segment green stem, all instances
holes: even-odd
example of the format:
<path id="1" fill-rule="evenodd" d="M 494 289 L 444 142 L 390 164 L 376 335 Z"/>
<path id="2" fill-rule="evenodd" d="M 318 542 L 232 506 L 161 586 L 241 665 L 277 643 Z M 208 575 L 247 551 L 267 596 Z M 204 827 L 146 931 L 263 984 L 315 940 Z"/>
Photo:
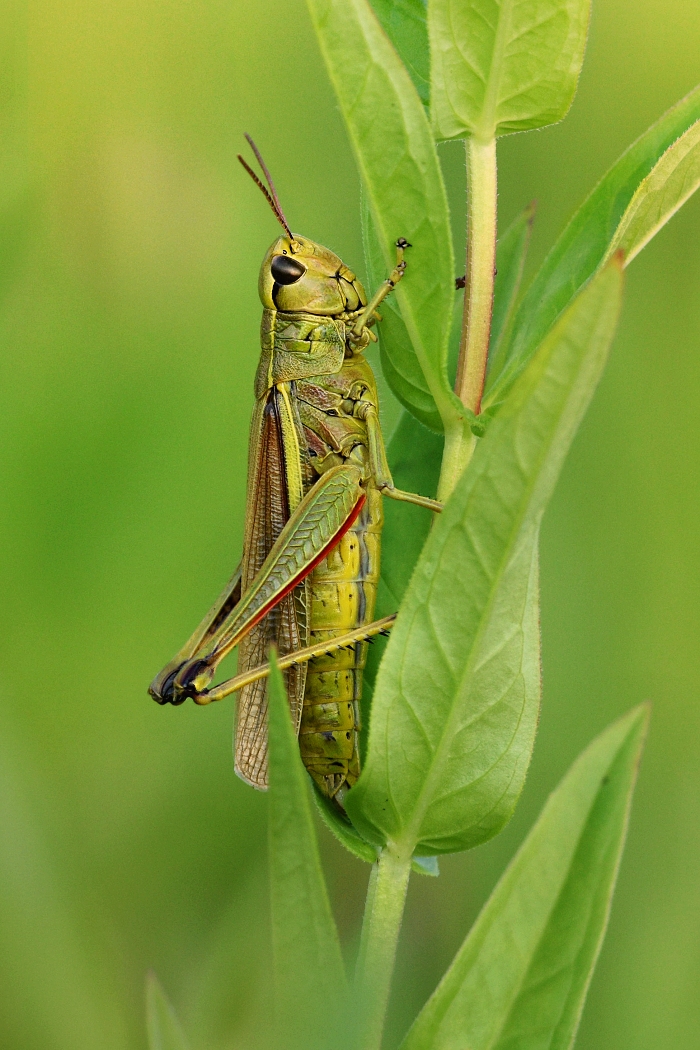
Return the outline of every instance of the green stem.
<path id="1" fill-rule="evenodd" d="M 411 865 L 411 860 L 390 844 L 383 851 L 377 864 L 373 866 L 368 891 L 356 976 L 356 988 L 360 1009 L 359 1050 L 380 1050 L 395 960 L 397 943 L 402 920 Z"/>
<path id="2" fill-rule="evenodd" d="M 473 136 L 466 140 L 467 162 L 467 248 L 465 301 L 457 376 L 455 390 L 462 403 L 477 415 L 480 411 L 485 378 L 490 335 L 495 271 L 497 205 L 497 181 L 496 140 L 481 141 Z"/>
<path id="3" fill-rule="evenodd" d="M 445 503 L 470 459 L 477 440 L 469 427 L 461 421 L 445 431 L 445 440 L 437 498 L 441 503 Z"/>

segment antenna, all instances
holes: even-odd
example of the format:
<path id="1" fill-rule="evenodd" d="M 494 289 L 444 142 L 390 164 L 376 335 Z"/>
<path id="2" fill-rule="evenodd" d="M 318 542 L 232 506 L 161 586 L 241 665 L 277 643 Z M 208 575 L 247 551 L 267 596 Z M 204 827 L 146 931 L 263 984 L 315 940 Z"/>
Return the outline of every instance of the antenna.
<path id="1" fill-rule="evenodd" d="M 265 196 L 279 222 L 285 230 L 291 242 L 293 237 L 283 211 L 270 173 L 258 149 L 250 135 L 246 133 L 245 137 L 251 147 L 256 158 L 268 183 L 269 190 L 241 155 L 237 154 L 239 161 Z"/>

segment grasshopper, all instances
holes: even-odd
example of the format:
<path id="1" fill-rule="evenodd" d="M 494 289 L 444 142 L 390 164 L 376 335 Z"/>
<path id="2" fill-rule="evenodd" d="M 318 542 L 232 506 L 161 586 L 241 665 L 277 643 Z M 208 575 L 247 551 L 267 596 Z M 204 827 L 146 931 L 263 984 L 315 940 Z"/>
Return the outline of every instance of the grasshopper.
<path id="1" fill-rule="evenodd" d="M 436 501 L 396 489 L 389 470 L 379 421 L 376 382 L 362 351 L 377 338 L 371 327 L 382 318 L 376 309 L 404 275 L 407 240 L 398 238 L 396 267 L 369 302 L 358 277 L 330 250 L 290 230 L 267 167 L 251 138 L 246 136 L 267 182 L 267 187 L 242 157 L 238 158 L 265 196 L 283 230 L 266 253 L 260 270 L 259 292 L 262 303 L 261 356 L 255 379 L 255 402 L 250 433 L 245 532 L 242 562 L 193 635 L 152 682 L 148 692 L 159 704 L 209 703 L 239 691 L 235 731 L 235 766 L 238 776 L 259 789 L 267 788 L 267 655 L 272 645 L 278 650 L 303 762 L 321 793 L 342 807 L 343 796 L 359 777 L 360 702 L 368 639 L 388 631 L 395 617 L 373 621 L 379 566 L 383 495 L 438 511 L 442 508 Z M 237 677 L 211 688 L 218 663 L 237 646 L 239 651 Z"/>

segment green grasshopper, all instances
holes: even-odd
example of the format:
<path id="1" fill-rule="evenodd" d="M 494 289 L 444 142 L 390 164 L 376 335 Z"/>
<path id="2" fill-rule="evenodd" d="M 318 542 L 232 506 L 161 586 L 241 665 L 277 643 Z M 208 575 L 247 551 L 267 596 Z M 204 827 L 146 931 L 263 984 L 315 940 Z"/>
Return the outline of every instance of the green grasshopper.
<path id="1" fill-rule="evenodd" d="M 379 420 L 376 382 L 362 351 L 377 337 L 371 328 L 381 318 L 376 309 L 404 275 L 407 240 L 398 238 L 396 267 L 369 302 L 359 280 L 334 252 L 290 231 L 268 169 L 251 138 L 246 136 L 267 182 L 267 188 L 242 157 L 238 158 L 265 196 L 284 232 L 269 248 L 260 271 L 259 292 L 262 303 L 261 356 L 255 380 L 255 406 L 251 423 L 244 546 L 241 563 L 196 631 L 149 687 L 156 702 L 178 704 L 189 698 L 202 705 L 239 691 L 235 735 L 235 769 L 240 777 L 257 788 L 267 788 L 267 655 L 272 645 L 278 650 L 303 762 L 322 794 L 342 806 L 343 796 L 359 777 L 360 702 L 368 639 L 391 628 L 394 616 L 373 622 L 383 518 L 382 495 L 440 511 L 437 501 L 395 489 L 388 466 Z M 219 662 L 238 645 L 238 676 L 210 688 Z"/>

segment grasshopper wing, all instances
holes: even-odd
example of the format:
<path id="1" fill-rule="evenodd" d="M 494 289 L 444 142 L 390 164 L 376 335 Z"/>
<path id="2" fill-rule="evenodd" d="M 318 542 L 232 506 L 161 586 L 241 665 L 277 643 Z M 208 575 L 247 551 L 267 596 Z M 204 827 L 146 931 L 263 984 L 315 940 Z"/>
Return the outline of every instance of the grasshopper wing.
<path id="1" fill-rule="evenodd" d="M 242 566 L 242 591 L 252 583 L 290 516 L 288 470 L 293 465 L 286 462 L 295 450 L 285 447 L 276 396 L 274 390 L 267 401 L 257 403 L 252 425 L 249 461 L 247 515 Z M 308 620 L 309 592 L 307 580 L 303 580 L 292 592 L 283 597 L 240 643 L 238 667 L 242 673 L 265 661 L 271 644 L 275 645 L 280 654 L 288 654 L 308 644 Z M 243 688 L 238 697 L 234 744 L 236 773 L 244 780 L 258 788 L 267 788 L 267 682 L 257 681 Z M 296 666 L 285 672 L 286 685 L 291 707 L 293 723 L 298 732 L 301 715 L 306 677 L 306 667 Z"/>

